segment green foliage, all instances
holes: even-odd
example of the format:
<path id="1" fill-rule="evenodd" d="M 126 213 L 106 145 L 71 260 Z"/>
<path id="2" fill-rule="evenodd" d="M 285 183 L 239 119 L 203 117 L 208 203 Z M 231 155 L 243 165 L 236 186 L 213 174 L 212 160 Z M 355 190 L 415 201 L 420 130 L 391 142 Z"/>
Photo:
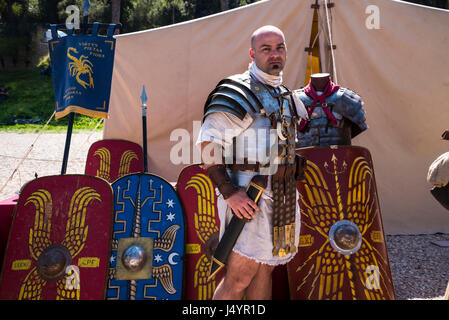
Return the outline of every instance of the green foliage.
<path id="1" fill-rule="evenodd" d="M 6 86 L 9 90 L 9 97 L 0 104 L 0 130 L 30 131 L 39 130 L 50 117 L 54 110 L 54 96 L 53 85 L 51 77 L 40 75 L 41 70 L 49 65 L 48 54 L 40 59 L 38 67 L 30 70 L 0 70 L 0 83 Z M 80 20 L 82 21 L 84 0 L 0 0 L 0 60 L 4 57 L 12 57 L 13 61 L 21 58 L 26 59 L 32 54 L 31 41 L 31 31 L 38 25 L 44 26 L 50 23 L 64 23 L 70 13 L 65 12 L 68 5 L 77 5 L 80 11 Z M 221 11 L 221 0 L 120 0 L 120 20 L 122 24 L 121 33 L 126 33 L 164 26 L 197 18 L 216 13 Z M 110 23 L 112 19 L 112 9 L 111 0 L 90 0 L 89 19 L 90 24 L 95 21 L 106 23 Z M 92 129 L 99 123 L 99 119 L 76 115 L 74 126 L 74 130 Z M 51 121 L 48 130 L 53 131 L 66 131 L 68 116 L 58 120 Z M 258 1 L 259 0 L 229 0 L 226 6 L 230 9 Z M 28 124 L 19 124 L 26 121 Z M 97 128 L 102 129 L 101 125 Z"/>
<path id="2" fill-rule="evenodd" d="M 0 104 L 0 130 L 15 130 L 29 127 L 30 131 L 41 127 L 51 116 L 54 110 L 54 98 L 52 78 L 48 76 L 41 75 L 41 68 L 37 68 L 32 70 L 26 70 L 4 71 L 0 72 L 0 83 L 9 89 L 9 97 Z M 100 119 L 80 115 L 76 115 L 74 125 L 74 129 L 93 129 Z M 65 117 L 57 120 L 52 120 L 49 125 L 49 130 L 63 131 L 67 129 L 68 117 Z M 35 124 L 21 124 L 21 122 L 35 122 Z"/>

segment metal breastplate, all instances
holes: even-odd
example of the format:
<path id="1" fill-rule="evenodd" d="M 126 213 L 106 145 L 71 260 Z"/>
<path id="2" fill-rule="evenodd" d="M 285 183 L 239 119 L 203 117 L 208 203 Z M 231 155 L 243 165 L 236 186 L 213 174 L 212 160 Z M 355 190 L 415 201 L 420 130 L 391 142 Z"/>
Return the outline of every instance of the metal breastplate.
<path id="1" fill-rule="evenodd" d="M 250 126 L 243 131 L 239 136 L 235 137 L 233 155 L 236 163 L 240 164 L 245 163 L 258 163 L 265 165 L 273 162 L 278 155 L 276 160 L 278 164 L 294 163 L 295 151 L 295 129 L 294 120 L 291 110 L 290 99 L 286 96 L 281 95 L 289 91 L 283 87 L 275 88 L 265 85 L 250 77 L 248 72 L 240 75 L 236 75 L 228 78 L 234 84 L 239 84 L 251 93 L 251 98 L 254 98 L 258 102 L 253 109 L 244 105 L 240 110 L 247 109 L 249 114 L 253 120 Z M 225 155 L 226 163 L 229 163 L 229 153 Z M 249 95 L 247 92 L 245 101 L 250 102 Z M 259 112 L 253 112 L 251 111 L 259 108 Z"/>
<path id="2" fill-rule="evenodd" d="M 361 102 L 360 97 L 353 92 L 345 88 L 341 88 L 336 92 L 325 100 L 328 107 L 332 112 L 337 121 L 337 126 L 333 125 L 323 110 L 322 106 L 316 106 L 310 116 L 309 122 L 303 132 L 298 131 L 296 147 L 319 146 L 342 145 L 351 145 L 351 139 L 367 128 L 365 121 L 364 112 L 362 108 L 363 103 Z M 312 104 L 313 100 L 305 94 L 304 90 L 301 89 L 297 91 L 301 100 L 307 108 Z"/>

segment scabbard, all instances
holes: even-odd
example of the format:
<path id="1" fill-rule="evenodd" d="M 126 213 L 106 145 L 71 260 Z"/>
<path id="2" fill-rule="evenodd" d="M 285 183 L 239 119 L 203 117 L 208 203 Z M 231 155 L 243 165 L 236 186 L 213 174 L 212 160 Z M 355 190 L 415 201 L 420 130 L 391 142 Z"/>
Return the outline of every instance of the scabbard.
<path id="1" fill-rule="evenodd" d="M 208 281 L 214 277 L 221 269 L 225 267 L 228 258 L 245 224 L 249 220 L 237 218 L 239 217 L 233 215 L 212 257 L 212 263 L 209 272 Z M 257 204 L 263 191 L 267 185 L 267 176 L 256 175 L 251 180 L 246 190 L 247 196 Z"/>

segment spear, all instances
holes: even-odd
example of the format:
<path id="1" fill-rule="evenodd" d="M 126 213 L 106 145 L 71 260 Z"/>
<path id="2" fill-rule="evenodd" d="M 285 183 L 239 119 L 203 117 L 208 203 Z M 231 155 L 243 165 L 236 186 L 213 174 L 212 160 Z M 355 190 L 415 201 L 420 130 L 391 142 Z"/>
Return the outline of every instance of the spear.
<path id="1" fill-rule="evenodd" d="M 147 104 L 146 106 L 147 97 L 145 89 L 145 85 L 143 85 L 143 88 L 141 96 L 142 106 L 142 119 L 143 139 L 143 152 L 144 168 L 144 172 L 148 172 L 147 150 L 147 131 L 146 118 L 146 114 Z"/>

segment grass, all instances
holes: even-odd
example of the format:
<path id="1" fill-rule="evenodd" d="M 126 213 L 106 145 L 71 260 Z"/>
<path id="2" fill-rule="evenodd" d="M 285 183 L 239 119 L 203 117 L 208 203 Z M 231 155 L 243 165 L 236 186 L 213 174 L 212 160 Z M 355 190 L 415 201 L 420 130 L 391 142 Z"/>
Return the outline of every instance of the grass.
<path id="1" fill-rule="evenodd" d="M 55 104 L 52 77 L 41 75 L 42 67 L 29 70 L 0 70 L 0 83 L 9 89 L 9 97 L 0 104 L 0 130 L 5 131 L 24 132 L 22 133 L 40 131 L 53 113 Z M 93 118 L 76 114 L 73 131 L 92 131 L 101 119 Z M 64 132 L 67 130 L 68 116 L 57 120 L 53 119 L 44 132 Z M 102 130 L 103 126 L 101 123 L 96 130 Z"/>

